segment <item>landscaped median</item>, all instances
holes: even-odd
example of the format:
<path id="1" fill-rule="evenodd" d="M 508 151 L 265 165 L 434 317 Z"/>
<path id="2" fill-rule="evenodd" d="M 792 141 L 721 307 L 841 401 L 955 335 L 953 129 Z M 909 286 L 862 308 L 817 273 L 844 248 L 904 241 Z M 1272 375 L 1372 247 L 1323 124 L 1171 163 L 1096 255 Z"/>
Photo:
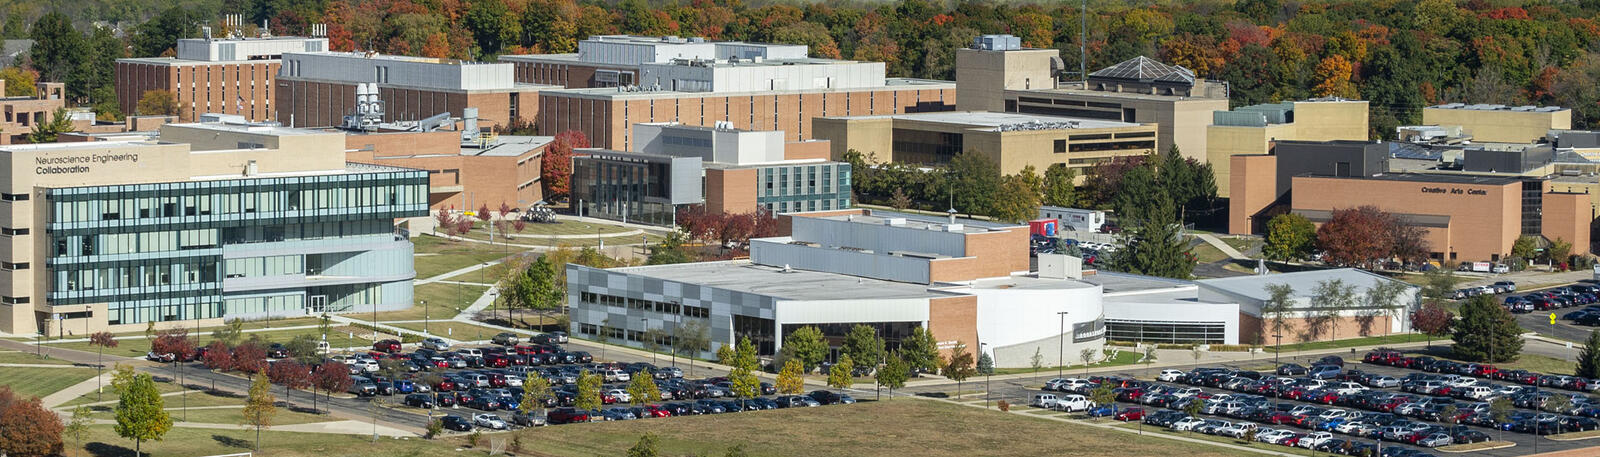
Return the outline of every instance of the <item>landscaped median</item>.
<path id="1" fill-rule="evenodd" d="M 1518 445 L 1514 442 L 1504 441 L 1483 441 L 1485 442 L 1459 444 L 1444 446 L 1436 448 L 1437 451 L 1449 453 L 1459 453 L 1500 449 L 1512 447 Z"/>
<path id="2" fill-rule="evenodd" d="M 1588 430 L 1590 431 L 1572 432 L 1546 436 L 1546 438 L 1555 441 L 1571 441 L 1592 439 L 1596 438 L 1600 438 L 1600 430 Z"/>

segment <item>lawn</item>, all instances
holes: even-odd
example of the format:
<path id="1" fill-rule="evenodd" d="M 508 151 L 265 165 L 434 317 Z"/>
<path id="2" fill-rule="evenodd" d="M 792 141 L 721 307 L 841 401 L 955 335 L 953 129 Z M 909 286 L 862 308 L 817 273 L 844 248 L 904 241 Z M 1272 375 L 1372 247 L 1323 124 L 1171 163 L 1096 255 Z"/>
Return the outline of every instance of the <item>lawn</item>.
<path id="1" fill-rule="evenodd" d="M 170 417 L 176 422 L 187 420 L 192 423 L 227 424 L 231 425 L 245 423 L 242 413 L 243 399 L 234 399 L 232 405 L 239 405 L 237 408 L 195 409 L 202 406 L 224 406 L 222 405 L 201 405 L 196 402 L 196 395 L 191 394 L 189 409 L 185 414 L 182 407 L 182 399 L 176 396 L 164 397 L 164 406 Z M 285 425 L 324 422 L 344 420 L 330 415 L 303 413 L 291 411 L 279 406 L 272 418 L 272 425 Z M 91 417 L 98 419 L 115 420 L 114 411 L 108 410 L 95 412 Z M 282 395 L 281 389 L 275 389 L 274 395 Z"/>
<path id="2" fill-rule="evenodd" d="M 465 341 L 482 339 L 487 340 L 502 330 L 467 323 L 443 320 L 441 321 L 428 323 L 427 330 L 430 334 L 442 336 L 452 339 Z M 423 331 L 424 323 L 420 322 L 404 323 L 389 324 L 397 327 L 417 331 Z"/>
<path id="3" fill-rule="evenodd" d="M 1191 248 L 1191 252 L 1194 254 L 1198 263 L 1211 263 L 1230 259 L 1228 256 L 1212 245 L 1205 243 L 1201 243 Z"/>
<path id="4" fill-rule="evenodd" d="M 1133 349 L 1119 351 L 1114 359 L 1093 364 L 1087 366 L 1081 365 L 1069 365 L 1063 370 L 1069 372 L 1077 370 L 1128 365 L 1135 364 L 1141 360 L 1142 354 Z M 1031 367 L 1015 368 L 996 368 L 993 374 L 998 375 L 1029 373 L 1052 373 L 1061 371 L 1061 367 L 1050 365 L 1036 370 Z M 1046 356 L 1044 362 L 1049 363 L 1054 362 L 1059 359 Z"/>
<path id="5" fill-rule="evenodd" d="M 75 399 L 62 403 L 62 408 L 84 404 L 114 401 L 118 399 L 117 395 L 108 383 L 102 386 L 104 391 L 99 397 L 92 391 Z M 190 407 L 199 405 L 203 406 L 231 404 L 237 403 L 219 403 L 220 401 L 228 399 L 228 397 L 206 393 L 190 392 L 188 401 Z M 157 381 L 155 384 L 159 393 L 165 394 L 182 390 L 181 386 L 173 382 L 167 382 Z M 166 406 L 181 405 L 182 400 L 181 396 L 163 396 Z M 238 403 L 243 401 L 239 398 Z"/>
<path id="6" fill-rule="evenodd" d="M 486 252 L 462 251 L 458 252 L 418 256 L 414 257 L 414 267 L 417 279 L 427 279 L 457 270 L 479 264 L 494 261 L 507 256 L 503 252 Z"/>
<path id="7" fill-rule="evenodd" d="M 0 371 L 0 386 L 8 386 L 19 396 L 24 398 L 33 397 L 43 397 L 90 379 L 95 376 L 97 370 L 89 368 L 44 368 L 22 367 L 2 367 Z"/>
<path id="8" fill-rule="evenodd" d="M 486 291 L 488 287 L 438 283 L 431 283 L 414 286 L 414 306 L 408 309 L 378 313 L 379 322 L 423 320 L 425 316 L 433 320 L 448 320 L 461 312 Z M 370 319 L 371 315 L 352 314 L 348 317 L 360 320 Z"/>
<path id="9" fill-rule="evenodd" d="M 1427 341 L 1431 338 L 1425 334 L 1415 333 L 1395 334 L 1385 336 L 1378 336 L 1315 342 L 1300 344 L 1286 344 L 1281 347 L 1283 353 L 1304 351 L 1355 347 L 1388 344 L 1414 343 Z M 1277 347 L 1269 344 L 1262 349 L 1267 352 L 1277 352 Z M 1431 337 L 1435 341 L 1441 341 L 1440 337 Z M 1448 341 L 1447 337 L 1442 341 Z"/>
<path id="10" fill-rule="evenodd" d="M 141 338 L 118 340 L 119 346 L 106 349 L 106 354 L 130 357 L 144 357 L 150 350 L 151 340 Z M 286 343 L 298 335 L 307 334 L 321 338 L 318 328 L 304 328 L 289 330 L 275 330 L 245 333 L 243 338 L 248 339 L 255 335 L 269 342 Z M 326 335 L 331 347 L 337 348 L 370 345 L 372 341 L 362 337 L 360 332 L 356 332 L 356 338 L 350 338 L 348 332 L 336 332 Z M 92 352 L 96 352 L 98 348 L 87 342 L 75 342 L 73 343 L 50 344 L 54 347 Z M 197 346 L 209 345 L 213 340 L 211 332 L 207 331 L 198 335 L 190 334 L 191 339 L 197 342 Z"/>
<path id="11" fill-rule="evenodd" d="M 1492 364 L 1498 368 L 1506 370 L 1524 370 L 1541 373 L 1552 374 L 1571 374 L 1574 370 L 1577 362 L 1542 355 L 1523 353 L 1513 362 Z M 1460 361 L 1451 356 L 1450 348 L 1445 345 L 1436 345 L 1430 350 L 1420 349 L 1401 351 L 1407 355 L 1424 355 L 1437 358 Z"/>
<path id="12" fill-rule="evenodd" d="M 1241 253 L 1247 253 L 1264 242 L 1255 238 L 1239 238 L 1228 236 L 1219 237 L 1223 242 Z"/>
<path id="13" fill-rule="evenodd" d="M 281 432 L 268 429 L 260 433 L 263 454 L 278 457 L 347 457 L 360 456 L 411 457 L 451 455 L 460 443 L 447 441 L 381 439 L 374 443 L 370 435 L 345 435 L 314 433 Z M 154 455 L 189 456 L 221 455 L 249 452 L 255 443 L 256 433 L 253 429 L 226 430 L 174 427 L 159 441 L 144 441 L 142 451 Z M 134 450 L 134 441 L 117 436 L 111 425 L 96 425 L 91 427 L 84 445 L 67 447 L 68 455 L 131 456 Z"/>
<path id="14" fill-rule="evenodd" d="M 10 351 L 6 352 L 0 352 L 0 364 L 32 364 L 55 365 L 72 365 L 73 363 L 65 360 L 48 358 L 41 358 L 34 352 L 23 352 Z"/>
<path id="15" fill-rule="evenodd" d="M 928 457 L 1077 455 L 1081 456 L 1121 455 L 1144 456 L 1183 455 L 1187 457 L 1252 455 L 1244 452 L 1157 439 L 1133 440 L 1119 432 L 927 400 L 901 399 L 889 401 L 859 403 L 854 405 L 763 411 L 759 412 L 547 427 L 525 431 L 525 442 L 537 443 L 535 455 L 558 457 L 623 455 L 646 431 L 658 434 L 660 455 L 722 455 L 731 445 L 742 444 L 749 455 L 799 457 L 914 455 Z"/>

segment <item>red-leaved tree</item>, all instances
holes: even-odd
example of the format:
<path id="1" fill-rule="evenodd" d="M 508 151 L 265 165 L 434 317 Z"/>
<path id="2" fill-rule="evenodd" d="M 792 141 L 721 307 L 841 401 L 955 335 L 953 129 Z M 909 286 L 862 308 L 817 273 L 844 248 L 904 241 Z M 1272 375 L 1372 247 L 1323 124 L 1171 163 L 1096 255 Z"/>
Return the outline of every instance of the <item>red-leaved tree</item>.
<path id="1" fill-rule="evenodd" d="M 181 329 L 161 330 L 152 342 L 152 351 L 158 354 L 173 354 L 176 361 L 180 362 L 189 359 L 195 350 L 194 342 L 189 338 L 187 329 Z"/>
<path id="2" fill-rule="evenodd" d="M 1446 308 L 1430 300 L 1412 315 L 1412 327 L 1429 336 L 1428 344 L 1431 348 L 1431 337 L 1441 337 L 1450 334 L 1454 316 Z"/>
<path id="3" fill-rule="evenodd" d="M 233 355 L 229 348 L 222 341 L 214 341 L 206 347 L 206 351 L 201 360 L 203 365 L 207 368 L 214 371 L 225 371 L 233 369 Z"/>
<path id="4" fill-rule="evenodd" d="M 540 164 L 541 180 L 544 186 L 544 195 L 547 200 L 570 196 L 570 179 L 572 171 L 572 164 L 573 150 L 591 147 L 590 142 L 586 135 L 579 131 L 566 131 L 557 134 L 552 141 L 546 148 Z"/>
<path id="5" fill-rule="evenodd" d="M 106 348 L 116 348 L 119 344 L 112 333 L 104 331 L 90 334 L 90 344 L 97 347 L 97 374 L 103 373 L 103 350 Z M 99 377 L 97 377 L 97 401 L 100 397 L 99 394 L 101 391 Z"/>
<path id="6" fill-rule="evenodd" d="M 490 208 L 485 203 L 480 205 L 479 209 L 476 212 L 476 218 L 480 221 L 488 221 L 492 216 L 490 212 Z"/>
<path id="7" fill-rule="evenodd" d="M 1356 208 L 1337 209 L 1333 211 L 1329 221 L 1317 229 L 1317 246 L 1324 251 L 1325 261 L 1337 265 L 1363 267 L 1369 268 L 1377 262 L 1390 256 L 1394 247 L 1391 237 L 1393 228 L 1397 223 L 1395 217 L 1369 205 Z"/>
<path id="8" fill-rule="evenodd" d="M 255 342 L 246 342 L 234 348 L 232 356 L 233 360 L 233 369 L 246 373 L 252 376 L 261 372 L 266 369 L 267 363 L 267 359 L 265 350 Z"/>
<path id="9" fill-rule="evenodd" d="M 9 386 L 0 385 L 0 453 L 13 456 L 49 456 L 62 455 L 63 447 L 61 436 L 64 427 L 59 416 L 55 413 L 43 407 L 39 398 L 24 399 L 16 395 Z"/>
<path id="10" fill-rule="evenodd" d="M 271 363 L 266 373 L 271 383 L 285 386 L 285 399 L 289 397 L 291 389 L 302 389 L 312 386 L 312 375 L 309 367 L 291 359 L 285 359 Z"/>
<path id="11" fill-rule="evenodd" d="M 435 229 L 435 233 L 442 229 L 448 234 L 455 228 L 456 218 L 450 211 L 443 209 L 439 209 L 435 217 L 436 226 Z"/>
<path id="12" fill-rule="evenodd" d="M 348 389 L 353 382 L 349 373 L 349 367 L 342 363 L 334 361 L 327 361 L 316 367 L 312 375 L 312 383 L 315 388 L 320 388 L 327 394 Z M 315 393 L 313 393 L 314 405 L 315 410 Z"/>

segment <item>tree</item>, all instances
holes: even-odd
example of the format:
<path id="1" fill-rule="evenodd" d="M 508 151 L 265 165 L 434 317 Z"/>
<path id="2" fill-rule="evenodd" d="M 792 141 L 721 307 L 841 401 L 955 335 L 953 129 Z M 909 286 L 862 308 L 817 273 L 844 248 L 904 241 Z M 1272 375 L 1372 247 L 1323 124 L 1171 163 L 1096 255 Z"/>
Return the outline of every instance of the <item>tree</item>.
<path id="1" fill-rule="evenodd" d="M 530 371 L 525 377 L 523 384 L 523 396 L 518 406 L 518 410 L 526 414 L 536 409 L 543 410 L 548 401 L 555 396 L 549 380 Z"/>
<path id="2" fill-rule="evenodd" d="M 233 368 L 232 351 L 221 341 L 214 341 L 206 347 L 206 351 L 201 360 L 204 366 L 209 369 L 215 371 L 225 371 Z"/>
<path id="3" fill-rule="evenodd" d="M 1333 96 L 1353 99 L 1359 97 L 1351 80 L 1351 76 L 1353 72 L 1353 64 L 1342 55 L 1336 54 L 1325 58 L 1317 65 L 1315 71 L 1316 85 L 1312 89 L 1313 94 L 1318 97 L 1324 97 Z"/>
<path id="4" fill-rule="evenodd" d="M 585 410 L 593 410 L 602 406 L 601 393 L 603 378 L 599 375 L 585 371 L 579 374 L 577 385 L 577 394 L 573 404 L 578 408 Z"/>
<path id="5" fill-rule="evenodd" d="M 113 386 L 118 388 L 120 397 L 119 402 L 115 409 L 116 424 L 114 428 L 120 437 L 136 440 L 135 455 L 141 454 L 143 440 L 161 440 L 172 427 L 172 420 L 164 408 L 163 400 L 151 376 L 145 373 L 137 373 L 132 375 L 124 386 L 114 381 Z"/>
<path id="6" fill-rule="evenodd" d="M 198 31 L 197 25 L 203 21 L 198 10 L 175 6 L 166 9 L 135 28 L 131 41 L 135 57 L 153 57 L 160 56 L 172 50 L 179 38 L 194 38 Z"/>
<path id="7" fill-rule="evenodd" d="M 62 454 L 63 449 L 62 436 L 63 426 L 58 415 L 43 406 L 40 399 L 36 397 L 25 399 L 16 396 L 10 386 L 0 385 L 0 453 L 19 456 L 53 456 Z"/>
<path id="8" fill-rule="evenodd" d="M 1517 238 L 1514 242 L 1511 253 L 1512 257 L 1528 260 L 1534 258 L 1537 253 L 1537 239 L 1532 236 L 1524 235 Z"/>
<path id="9" fill-rule="evenodd" d="M 1497 423 L 1505 423 L 1509 421 L 1510 416 L 1515 410 L 1514 402 L 1508 396 L 1499 396 L 1489 402 L 1489 410 L 1491 418 Z M 1504 429 L 1502 429 L 1502 439 Z"/>
<path id="10" fill-rule="evenodd" d="M 997 198 L 990 202 L 990 209 L 987 213 L 995 219 L 1003 222 L 1020 223 L 1036 218 L 1039 214 L 1039 209 L 1041 201 L 1039 190 L 1034 186 L 1030 184 L 1030 180 L 1038 182 L 1038 176 L 1032 173 L 1031 166 L 1020 175 L 1012 175 L 1003 177 L 997 192 Z"/>
<path id="11" fill-rule="evenodd" d="M 938 369 L 941 361 L 936 341 L 930 330 L 920 327 L 914 327 L 910 336 L 902 341 L 900 350 L 902 357 L 912 372 L 930 372 Z"/>
<path id="12" fill-rule="evenodd" d="M 1452 269 L 1445 268 L 1439 268 L 1430 270 L 1424 273 L 1422 293 L 1423 297 L 1434 300 L 1447 300 L 1452 294 L 1461 280 Z"/>
<path id="13" fill-rule="evenodd" d="M 1412 315 L 1412 327 L 1430 337 L 1427 345 L 1431 348 L 1431 339 L 1445 336 L 1450 334 L 1454 316 L 1442 306 L 1430 300 Z"/>
<path id="14" fill-rule="evenodd" d="M 303 389 L 312 386 L 312 376 L 310 368 L 294 360 L 280 360 L 270 364 L 266 376 L 272 383 L 281 385 L 285 387 L 285 395 L 287 399 L 291 389 Z"/>
<path id="15" fill-rule="evenodd" d="M 913 202 L 910 196 L 906 194 L 902 188 L 897 187 L 892 190 L 888 204 L 893 208 L 897 210 L 904 210 L 911 207 Z"/>
<path id="16" fill-rule="evenodd" d="M 945 191 L 953 194 L 953 204 L 958 211 L 970 214 L 993 214 L 994 205 L 1000 192 L 1003 178 L 997 165 L 983 154 L 973 151 L 964 151 L 953 157 L 946 168 L 952 176 L 951 188 Z M 953 191 L 960 188 L 960 192 Z"/>
<path id="17" fill-rule="evenodd" d="M 1083 362 L 1086 374 L 1089 365 L 1093 363 L 1098 358 L 1099 352 L 1091 348 L 1084 348 L 1079 353 L 1079 359 Z"/>
<path id="18" fill-rule="evenodd" d="M 119 343 L 111 332 L 102 331 L 90 334 L 90 345 L 97 347 L 97 375 L 103 372 L 103 350 L 106 348 L 116 348 Z M 97 401 L 100 397 L 99 394 L 101 390 L 99 383 L 100 376 L 97 376 Z"/>
<path id="19" fill-rule="evenodd" d="M 256 432 L 255 451 L 260 452 L 260 432 L 262 428 L 271 428 L 273 416 L 276 414 L 275 399 L 271 394 L 267 376 L 256 376 L 249 390 L 247 401 L 243 410 L 243 425 L 255 426 Z"/>
<path id="20" fill-rule="evenodd" d="M 647 372 L 641 371 L 638 376 L 631 377 L 627 390 L 630 396 L 630 404 L 637 405 L 661 401 L 662 395 L 653 378 Z"/>
<path id="21" fill-rule="evenodd" d="M 285 348 L 292 359 L 303 364 L 307 364 L 316 363 L 321 357 L 318 350 L 319 337 L 308 334 L 300 334 L 291 339 L 289 342 L 284 344 Z M 379 362 L 385 360 L 396 360 L 394 359 L 384 359 Z"/>
<path id="22" fill-rule="evenodd" d="M 960 391 L 962 382 L 975 374 L 974 363 L 974 359 L 971 353 L 967 351 L 967 347 L 964 342 L 958 341 L 952 349 L 945 364 L 943 374 L 948 378 L 958 382 L 958 396 Z"/>
<path id="23" fill-rule="evenodd" d="M 1111 383 L 1102 383 L 1090 391 L 1089 395 L 1089 399 L 1097 405 L 1108 405 L 1115 406 L 1116 396 Z"/>
<path id="24" fill-rule="evenodd" d="M 1452 348 L 1455 357 L 1465 361 L 1500 363 L 1516 360 L 1523 346 L 1523 341 L 1520 336 L 1522 330 L 1508 310 L 1494 303 L 1488 295 L 1480 295 L 1466 301 L 1460 308 L 1461 316 L 1454 325 L 1453 332 L 1454 344 Z"/>
<path id="25" fill-rule="evenodd" d="M 650 252 L 646 261 L 646 265 L 661 265 L 687 263 L 694 261 L 690 253 L 683 248 L 685 236 L 682 232 L 675 231 L 668 234 L 660 243 L 650 246 Z"/>
<path id="26" fill-rule="evenodd" d="M 579 131 L 572 130 L 558 133 L 547 147 L 541 162 L 541 180 L 544 186 L 544 194 L 547 199 L 570 196 L 571 161 L 573 156 L 573 149 L 590 148 L 590 143 L 585 134 Z"/>
<path id="27" fill-rule="evenodd" d="M 988 353 L 980 353 L 976 363 L 976 372 L 979 374 L 988 375 L 992 375 L 994 371 L 994 362 Z"/>
<path id="28" fill-rule="evenodd" d="M 690 376 L 693 377 L 694 357 L 700 357 L 702 352 L 708 350 L 710 344 L 709 327 L 703 321 L 694 321 L 684 325 L 676 331 L 677 335 L 673 340 L 674 344 L 674 350 L 689 356 L 690 368 Z"/>
<path id="29" fill-rule="evenodd" d="M 647 432 L 628 450 L 627 457 L 656 457 L 660 454 L 657 449 L 658 445 L 658 437 L 652 432 Z"/>
<path id="30" fill-rule="evenodd" d="M 1591 333 L 1579 355 L 1576 370 L 1576 376 L 1592 379 L 1596 378 L 1600 378 L 1600 331 L 1595 330 L 1591 330 Z"/>
<path id="31" fill-rule="evenodd" d="M 156 115 L 173 116 L 179 114 L 179 105 L 173 93 L 165 90 L 148 90 L 143 93 L 137 103 L 135 109 L 136 114 L 145 115 Z"/>
<path id="32" fill-rule="evenodd" d="M 1389 228 L 1395 223 L 1393 216 L 1369 205 L 1356 208 L 1335 209 L 1330 216 L 1330 220 L 1317 229 L 1317 246 L 1325 252 L 1325 259 L 1329 264 L 1370 268 L 1378 262 L 1389 255 L 1393 244 L 1389 237 L 1393 233 Z"/>
<path id="33" fill-rule="evenodd" d="M 885 363 L 875 374 L 875 378 L 879 384 L 890 389 L 891 395 L 895 389 L 903 388 L 909 377 L 909 366 L 898 349 L 894 353 L 889 355 Z"/>
<path id="34" fill-rule="evenodd" d="M 1393 318 L 1397 318 L 1400 311 L 1404 309 L 1404 304 L 1401 299 L 1402 295 L 1411 288 L 1408 284 L 1398 281 L 1381 281 L 1376 285 L 1368 288 L 1364 296 L 1365 301 L 1372 307 L 1371 316 L 1385 316 Z M 1384 336 L 1386 337 L 1393 324 L 1384 326 Z"/>
<path id="35" fill-rule="evenodd" d="M 1037 347 L 1036 348 L 1035 354 L 1030 357 L 1030 366 L 1033 368 L 1036 379 L 1040 369 L 1044 366 L 1043 357 L 1041 348 Z"/>
<path id="36" fill-rule="evenodd" d="M 1550 243 L 1546 250 L 1546 255 L 1550 261 L 1558 271 L 1566 271 L 1573 247 L 1572 243 L 1568 242 L 1563 239 L 1558 237 Z"/>
<path id="37" fill-rule="evenodd" d="M 557 284 L 556 266 L 547 255 L 541 255 L 524 266 L 520 265 L 507 270 L 507 277 L 502 279 L 498 285 L 502 292 L 503 305 L 509 310 L 526 309 L 538 311 L 540 317 L 539 324 L 542 328 L 544 324 L 544 312 L 559 309 L 565 298 L 564 286 Z"/>
<path id="38" fill-rule="evenodd" d="M 224 326 L 219 328 L 212 333 L 212 338 L 223 343 L 229 347 L 235 346 L 243 335 L 243 321 L 238 319 L 234 319 L 227 322 Z"/>
<path id="39" fill-rule="evenodd" d="M 793 395 L 803 393 L 804 389 L 803 366 L 800 361 L 793 359 L 788 359 L 784 364 L 778 375 L 775 385 L 778 393 L 785 395 Z"/>
<path id="40" fill-rule="evenodd" d="M 246 373 L 252 376 L 263 371 L 267 366 L 266 351 L 258 344 L 253 340 L 241 344 L 233 350 L 233 369 Z"/>
<path id="41" fill-rule="evenodd" d="M 851 357 L 847 354 L 841 354 L 839 359 L 830 369 L 828 375 L 828 386 L 841 390 L 849 388 L 853 385 L 854 381 L 853 373 L 854 363 Z M 959 379 L 958 381 L 958 392 L 959 390 Z"/>
<path id="42" fill-rule="evenodd" d="M 1062 207 L 1074 207 L 1077 203 L 1075 182 L 1077 173 L 1076 168 L 1070 168 L 1063 164 L 1057 163 L 1047 167 L 1044 177 L 1044 194 L 1042 200 L 1043 205 Z"/>
<path id="43" fill-rule="evenodd" d="M 1187 246 L 1181 227 L 1175 217 L 1170 201 L 1158 198 L 1151 202 L 1151 207 L 1131 206 L 1129 211 L 1138 216 L 1132 219 L 1123 219 L 1130 224 L 1121 235 L 1123 248 L 1112 255 L 1112 265 L 1115 269 L 1131 273 L 1179 279 L 1187 279 L 1191 277 L 1195 261 Z M 1142 192 L 1161 193 L 1155 190 L 1147 190 Z M 1126 192 L 1135 192 L 1131 188 Z"/>
<path id="44" fill-rule="evenodd" d="M 349 369 L 345 364 L 330 360 L 319 365 L 313 372 L 313 383 L 315 387 L 323 390 L 326 396 L 331 397 L 331 392 L 343 392 L 350 387 L 353 381 L 349 373 Z"/>
<path id="45" fill-rule="evenodd" d="M 5 91 L 2 95 L 6 97 L 31 97 L 35 96 L 37 90 L 35 86 L 36 84 L 37 73 L 18 67 L 13 66 L 0 69 L 0 80 L 5 81 Z"/>
<path id="46" fill-rule="evenodd" d="M 1343 313 L 1355 306 L 1355 285 L 1344 282 L 1342 279 L 1321 280 L 1313 290 L 1310 299 L 1315 324 L 1326 324 L 1329 330 L 1330 340 L 1337 338 L 1336 329 Z M 1308 328 L 1313 340 L 1318 332 Z"/>
<path id="47" fill-rule="evenodd" d="M 733 365 L 733 360 L 735 356 L 734 350 L 732 346 L 724 344 L 720 346 L 716 352 L 716 356 L 719 364 L 728 365 Z"/>
<path id="48" fill-rule="evenodd" d="M 1316 228 L 1314 224 L 1303 216 L 1291 213 L 1286 213 L 1275 216 L 1269 220 L 1263 253 L 1269 259 L 1279 261 L 1288 261 L 1306 258 L 1311 255 L 1316 241 Z"/>
<path id="49" fill-rule="evenodd" d="M 876 330 L 872 327 L 864 324 L 855 324 L 847 334 L 841 348 L 842 353 L 850 355 L 853 360 L 861 362 L 865 366 L 875 366 L 882 357 L 885 343 L 877 334 Z"/>
<path id="50" fill-rule="evenodd" d="M 1281 335 L 1290 328 L 1287 320 L 1292 310 L 1294 303 L 1294 288 L 1287 284 L 1269 284 L 1264 287 L 1270 297 L 1263 302 L 1261 313 L 1267 319 L 1268 327 L 1274 335 Z M 1282 341 L 1274 337 L 1278 342 Z"/>
<path id="51" fill-rule="evenodd" d="M 32 131 L 28 134 L 28 141 L 32 143 L 52 143 L 56 142 L 59 134 L 72 132 L 74 128 L 65 108 L 58 108 L 52 113 L 50 121 L 46 122 L 38 122 L 34 123 Z"/>
<path id="52" fill-rule="evenodd" d="M 88 58 L 90 52 L 83 35 L 72 26 L 71 19 L 58 12 L 50 12 L 41 17 L 33 23 L 29 36 L 35 42 L 29 51 L 29 59 L 33 68 L 40 72 L 40 79 L 46 81 L 67 81 L 79 63 Z"/>
<path id="53" fill-rule="evenodd" d="M 805 326 L 790 333 L 784 340 L 782 351 L 788 360 L 798 360 L 803 364 L 805 372 L 809 373 L 822 363 L 826 358 L 829 349 L 820 330 L 813 326 Z"/>
<path id="54" fill-rule="evenodd" d="M 70 418 L 63 428 L 61 434 L 63 437 L 71 439 L 75 447 L 80 446 L 88 436 L 89 431 L 89 426 L 92 425 L 94 419 L 92 416 L 93 412 L 89 406 L 85 405 L 80 405 L 72 410 L 72 414 Z M 0 407 L 0 414 L 11 415 L 12 413 L 4 411 L 4 407 Z M 0 448 L 9 448 L 0 443 Z"/>
<path id="55" fill-rule="evenodd" d="M 731 359 L 731 364 L 734 368 L 730 372 L 728 377 L 731 385 L 730 389 L 736 397 L 746 399 L 759 396 L 761 392 L 760 380 L 752 373 L 759 368 L 759 362 L 756 355 L 756 351 L 748 337 L 741 337 L 737 343 Z"/>

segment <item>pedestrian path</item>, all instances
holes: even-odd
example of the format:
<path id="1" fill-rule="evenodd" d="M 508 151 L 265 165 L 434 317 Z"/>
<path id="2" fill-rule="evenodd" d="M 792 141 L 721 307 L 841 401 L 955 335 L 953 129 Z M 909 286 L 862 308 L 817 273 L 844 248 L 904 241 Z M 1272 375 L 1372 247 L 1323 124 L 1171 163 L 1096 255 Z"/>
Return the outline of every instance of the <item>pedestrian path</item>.
<path id="1" fill-rule="evenodd" d="M 302 325 L 298 326 L 245 329 L 241 331 L 244 333 L 271 332 L 289 330 L 298 330 L 320 328 L 316 325 Z M 76 343 L 89 342 L 89 338 L 70 338 L 68 339 L 57 339 L 45 341 L 43 344 L 47 347 L 54 344 Z M 141 334 L 131 335 L 117 336 L 112 339 L 116 340 L 137 340 L 148 339 L 145 335 Z M 36 344 L 33 342 L 23 342 L 26 344 Z"/>
<path id="2" fill-rule="evenodd" d="M 282 432 L 313 433 L 355 435 L 369 436 L 375 433 L 381 437 L 403 438 L 416 437 L 417 434 L 379 424 L 375 426 L 371 423 L 347 420 L 325 422 L 300 424 L 278 425 L 272 426 L 271 430 Z M 174 420 L 173 427 L 204 429 L 235 430 L 246 430 L 251 429 L 250 425 L 183 422 Z M 116 425 L 116 420 L 96 419 L 91 422 L 96 425 Z"/>
<path id="3" fill-rule="evenodd" d="M 41 404 L 48 409 L 52 408 L 90 393 L 103 386 L 109 387 L 113 371 L 107 371 L 96 377 L 92 377 L 84 381 L 48 395 L 41 399 Z"/>
<path id="4" fill-rule="evenodd" d="M 1249 260 L 1249 258 L 1218 238 L 1214 235 L 1207 233 L 1195 233 L 1195 236 L 1216 248 L 1224 254 L 1235 260 Z"/>

